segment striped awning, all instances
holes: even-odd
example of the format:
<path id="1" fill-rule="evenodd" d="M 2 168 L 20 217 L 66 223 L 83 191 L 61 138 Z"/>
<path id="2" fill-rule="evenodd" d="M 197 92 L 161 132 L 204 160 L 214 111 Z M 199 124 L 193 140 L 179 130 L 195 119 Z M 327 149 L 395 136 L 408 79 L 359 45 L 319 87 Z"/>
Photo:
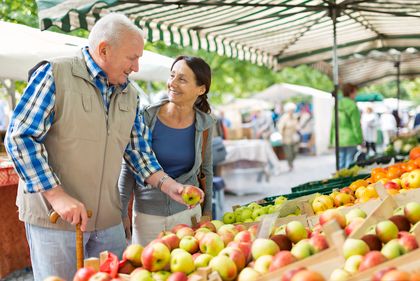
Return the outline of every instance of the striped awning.
<path id="1" fill-rule="evenodd" d="M 346 59 L 356 53 L 364 55 L 374 50 L 386 51 L 392 49 L 403 51 L 410 47 L 420 48 L 420 0 L 377 0 L 373 1 L 341 0 L 220 0 L 161 1 L 107 0 L 37 0 L 41 28 L 46 29 L 53 25 L 67 31 L 79 28 L 90 29 L 98 18 L 110 12 L 119 12 L 127 15 L 139 26 L 144 29 L 149 41 L 163 40 L 168 45 L 175 44 L 206 50 L 242 60 L 246 60 L 278 70 L 286 66 L 316 63 L 322 61 L 328 61 L 332 58 L 333 30 L 331 16 L 337 14 L 337 34 L 338 54 L 341 59 Z"/>
<path id="2" fill-rule="evenodd" d="M 401 51 L 394 49 L 390 49 L 386 51 L 373 50 L 365 54 L 357 53 L 344 59 L 339 60 L 339 83 L 352 83 L 361 86 L 368 85 L 374 83 L 380 83 L 392 80 L 397 80 L 398 68 L 400 73 L 400 79 L 411 79 L 420 76 L 420 49 L 410 47 Z M 312 66 L 331 77 L 332 77 L 332 62 L 322 61 L 314 64 Z"/>

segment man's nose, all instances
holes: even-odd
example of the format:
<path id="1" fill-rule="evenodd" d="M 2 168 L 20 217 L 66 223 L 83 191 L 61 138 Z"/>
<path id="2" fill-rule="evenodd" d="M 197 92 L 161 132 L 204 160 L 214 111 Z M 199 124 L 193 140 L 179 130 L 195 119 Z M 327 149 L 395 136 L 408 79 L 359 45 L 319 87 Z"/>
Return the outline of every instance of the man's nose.
<path id="1" fill-rule="evenodd" d="M 139 64 L 138 60 L 135 60 L 132 64 L 131 70 L 134 72 L 138 72 L 139 70 Z"/>

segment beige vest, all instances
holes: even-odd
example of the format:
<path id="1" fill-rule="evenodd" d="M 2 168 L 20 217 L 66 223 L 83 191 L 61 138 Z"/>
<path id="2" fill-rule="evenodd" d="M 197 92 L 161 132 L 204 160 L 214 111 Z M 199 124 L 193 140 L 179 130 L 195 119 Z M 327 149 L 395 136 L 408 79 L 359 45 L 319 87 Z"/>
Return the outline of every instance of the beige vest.
<path id="1" fill-rule="evenodd" d="M 93 215 L 88 221 L 87 231 L 104 229 L 119 224 L 121 220 L 121 204 L 117 185 L 123 154 L 128 143 L 136 114 L 137 97 L 135 89 L 130 85 L 122 92 L 118 89 L 112 94 L 107 118 L 101 95 L 88 74 L 85 62 L 80 52 L 80 57 L 55 59 L 51 61 L 56 85 L 55 102 L 55 114 L 53 123 L 44 142 L 48 155 L 48 163 L 61 182 L 63 187 L 66 192 L 83 203 L 88 209 L 93 211 Z M 74 226 L 59 219 L 57 224 L 51 224 L 48 219 L 48 209 L 41 193 L 23 194 L 23 183 L 22 179 L 19 183 L 17 202 L 20 220 L 43 227 L 68 230 L 75 230 Z"/>

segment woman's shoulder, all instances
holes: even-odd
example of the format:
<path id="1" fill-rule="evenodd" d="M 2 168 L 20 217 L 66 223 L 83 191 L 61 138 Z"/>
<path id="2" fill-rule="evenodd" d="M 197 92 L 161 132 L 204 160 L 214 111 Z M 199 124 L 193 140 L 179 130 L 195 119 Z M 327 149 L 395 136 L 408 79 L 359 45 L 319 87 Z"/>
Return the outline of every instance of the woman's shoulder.
<path id="1" fill-rule="evenodd" d="M 197 127 L 202 129 L 203 130 L 210 128 L 215 124 L 217 120 L 215 116 L 210 113 L 206 113 L 196 108 L 196 117 Z"/>

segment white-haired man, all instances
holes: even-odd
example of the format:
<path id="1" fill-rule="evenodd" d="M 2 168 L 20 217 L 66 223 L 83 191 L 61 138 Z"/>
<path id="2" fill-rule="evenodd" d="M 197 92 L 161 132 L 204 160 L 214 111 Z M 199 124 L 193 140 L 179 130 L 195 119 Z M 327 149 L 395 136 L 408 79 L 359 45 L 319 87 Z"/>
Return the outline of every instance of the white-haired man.
<path id="1" fill-rule="evenodd" d="M 80 222 L 84 237 L 85 257 L 98 256 L 101 251 L 108 250 L 120 256 L 126 245 L 124 230 L 121 220 L 121 206 L 117 183 L 123 157 L 131 169 L 148 183 L 160 188 L 175 200 L 182 202 L 181 193 L 183 186 L 167 176 L 162 170 L 151 149 L 148 129 L 139 118 L 137 94 L 128 79 L 129 73 L 139 71 L 138 59 L 143 55 L 144 42 L 143 33 L 126 16 L 111 13 L 99 20 L 93 28 L 89 37 L 89 46 L 84 48 L 74 57 L 53 59 L 48 62 L 38 64 L 31 74 L 29 83 L 14 113 L 8 131 L 6 148 L 13 161 L 21 179 L 19 184 L 17 202 L 20 220 L 24 221 L 31 254 L 31 259 L 35 280 L 43 280 L 46 276 L 56 275 L 68 280 L 72 279 L 76 269 L 74 225 Z M 48 214 L 53 209 L 63 218 L 55 224 L 49 223 Z M 88 220 L 87 210 L 92 210 L 93 216 Z"/>

